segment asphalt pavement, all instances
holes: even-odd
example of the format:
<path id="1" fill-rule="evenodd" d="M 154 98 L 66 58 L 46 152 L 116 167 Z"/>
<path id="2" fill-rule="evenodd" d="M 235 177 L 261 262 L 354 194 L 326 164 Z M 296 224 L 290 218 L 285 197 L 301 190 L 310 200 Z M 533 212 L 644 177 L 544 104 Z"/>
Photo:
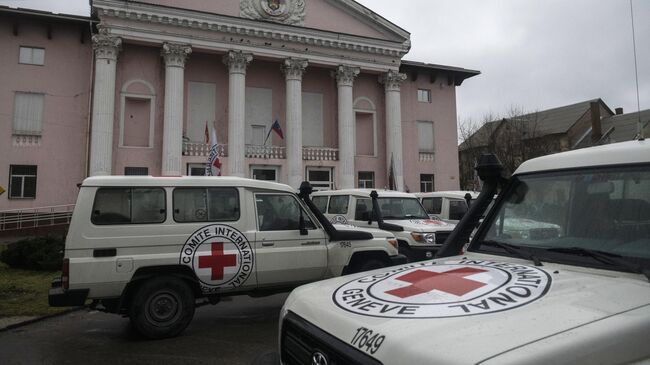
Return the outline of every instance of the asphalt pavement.
<path id="1" fill-rule="evenodd" d="M 0 333 L 0 364 L 119 364 L 250 364 L 262 354 L 277 350 L 277 334 L 279 312 L 288 294 L 280 294 L 261 298 L 251 298 L 247 296 L 236 296 L 218 304 L 197 308 L 193 321 L 180 336 L 170 339 L 151 341 L 141 337 L 131 329 L 128 318 L 85 309 L 6 331 Z"/>

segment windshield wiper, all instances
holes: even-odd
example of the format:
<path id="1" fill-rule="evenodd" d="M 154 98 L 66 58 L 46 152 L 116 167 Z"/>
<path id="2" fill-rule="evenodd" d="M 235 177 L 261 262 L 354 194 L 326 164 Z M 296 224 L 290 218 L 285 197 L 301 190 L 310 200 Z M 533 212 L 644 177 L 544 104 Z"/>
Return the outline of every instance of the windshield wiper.
<path id="1" fill-rule="evenodd" d="M 552 248 L 548 248 L 546 251 L 553 252 L 582 255 L 583 256 L 588 256 L 602 263 L 627 269 L 635 273 L 643 274 L 650 282 L 650 269 L 645 269 L 642 265 L 631 262 L 627 260 L 621 255 L 609 252 L 578 247 L 556 247 Z"/>
<path id="2" fill-rule="evenodd" d="M 492 240 L 486 240 L 481 242 L 481 245 L 485 245 L 502 248 L 504 250 L 509 253 L 533 262 L 535 266 L 543 266 L 541 260 L 534 254 L 528 250 L 520 246 Z"/>

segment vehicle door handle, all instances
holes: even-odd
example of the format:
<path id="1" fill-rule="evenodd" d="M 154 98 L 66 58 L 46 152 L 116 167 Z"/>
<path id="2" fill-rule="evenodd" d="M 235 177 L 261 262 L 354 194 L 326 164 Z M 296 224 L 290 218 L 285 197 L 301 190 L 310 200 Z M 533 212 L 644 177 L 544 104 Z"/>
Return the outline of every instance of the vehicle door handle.
<path id="1" fill-rule="evenodd" d="M 321 243 L 318 241 L 310 241 L 306 242 L 302 242 L 301 245 L 304 246 L 314 245 L 318 245 Z"/>
<path id="2" fill-rule="evenodd" d="M 272 242 L 262 242 L 262 246 L 265 247 L 275 246 L 274 245 L 274 243 Z"/>

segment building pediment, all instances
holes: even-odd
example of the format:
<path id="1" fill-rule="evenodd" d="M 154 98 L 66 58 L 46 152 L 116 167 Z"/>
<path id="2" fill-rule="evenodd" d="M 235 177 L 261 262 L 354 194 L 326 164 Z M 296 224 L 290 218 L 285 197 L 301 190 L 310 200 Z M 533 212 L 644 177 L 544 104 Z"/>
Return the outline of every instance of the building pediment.
<path id="1" fill-rule="evenodd" d="M 240 16 L 239 0 L 224 1 L 223 14 L 208 12 L 210 4 L 222 3 L 191 0 L 183 1 L 183 8 L 169 6 L 172 0 L 148 0 L 139 2 L 120 0 L 92 0 L 93 14 L 109 29 L 111 34 L 140 42 L 157 43 L 168 41 L 189 44 L 196 47 L 220 51 L 229 50 L 240 50 L 270 57 L 301 57 L 307 48 L 311 53 L 311 60 L 326 65 L 337 65 L 345 58 L 347 64 L 376 70 L 397 69 L 399 61 L 410 49 L 408 33 L 393 25 L 394 31 L 387 25 L 382 28 L 379 23 L 391 24 L 377 15 L 377 20 L 367 16 L 365 21 L 358 20 L 366 15 L 360 13 L 364 8 L 356 2 L 348 0 L 331 0 L 305 1 L 305 26 L 288 25 L 279 20 L 271 21 Z M 308 27 L 309 23 L 317 26 L 319 20 L 311 20 L 309 10 L 313 5 L 319 14 L 328 13 L 343 19 L 343 13 L 352 18 L 338 25 L 345 30 L 344 24 L 357 28 L 358 32 L 344 33 L 326 29 L 329 23 L 323 22 L 322 27 Z M 343 6 L 357 6 L 357 10 L 341 11 Z M 391 34 L 382 39 L 378 35 Z M 277 8 L 280 16 L 283 8 Z M 370 37 L 371 30 L 377 33 Z M 298 6 L 300 2 L 290 2 Z"/>

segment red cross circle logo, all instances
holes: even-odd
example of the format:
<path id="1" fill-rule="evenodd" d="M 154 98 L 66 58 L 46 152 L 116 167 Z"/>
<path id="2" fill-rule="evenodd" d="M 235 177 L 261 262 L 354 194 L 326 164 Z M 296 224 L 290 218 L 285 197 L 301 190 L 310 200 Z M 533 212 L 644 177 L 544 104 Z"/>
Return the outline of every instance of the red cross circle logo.
<path id="1" fill-rule="evenodd" d="M 237 265 L 237 255 L 233 254 L 224 254 L 223 247 L 223 242 L 211 242 L 211 255 L 200 256 L 198 262 L 199 268 L 211 268 L 211 280 L 223 280 L 224 270 L 227 267 L 232 267 Z"/>
<path id="2" fill-rule="evenodd" d="M 435 272 L 421 269 L 410 272 L 394 279 L 401 281 L 410 283 L 411 285 L 387 291 L 385 293 L 401 298 L 406 298 L 436 290 L 455 295 L 460 297 L 486 285 L 486 284 L 475 280 L 467 279 L 466 277 L 487 271 L 482 269 L 467 267 L 464 267 L 443 272 Z"/>

